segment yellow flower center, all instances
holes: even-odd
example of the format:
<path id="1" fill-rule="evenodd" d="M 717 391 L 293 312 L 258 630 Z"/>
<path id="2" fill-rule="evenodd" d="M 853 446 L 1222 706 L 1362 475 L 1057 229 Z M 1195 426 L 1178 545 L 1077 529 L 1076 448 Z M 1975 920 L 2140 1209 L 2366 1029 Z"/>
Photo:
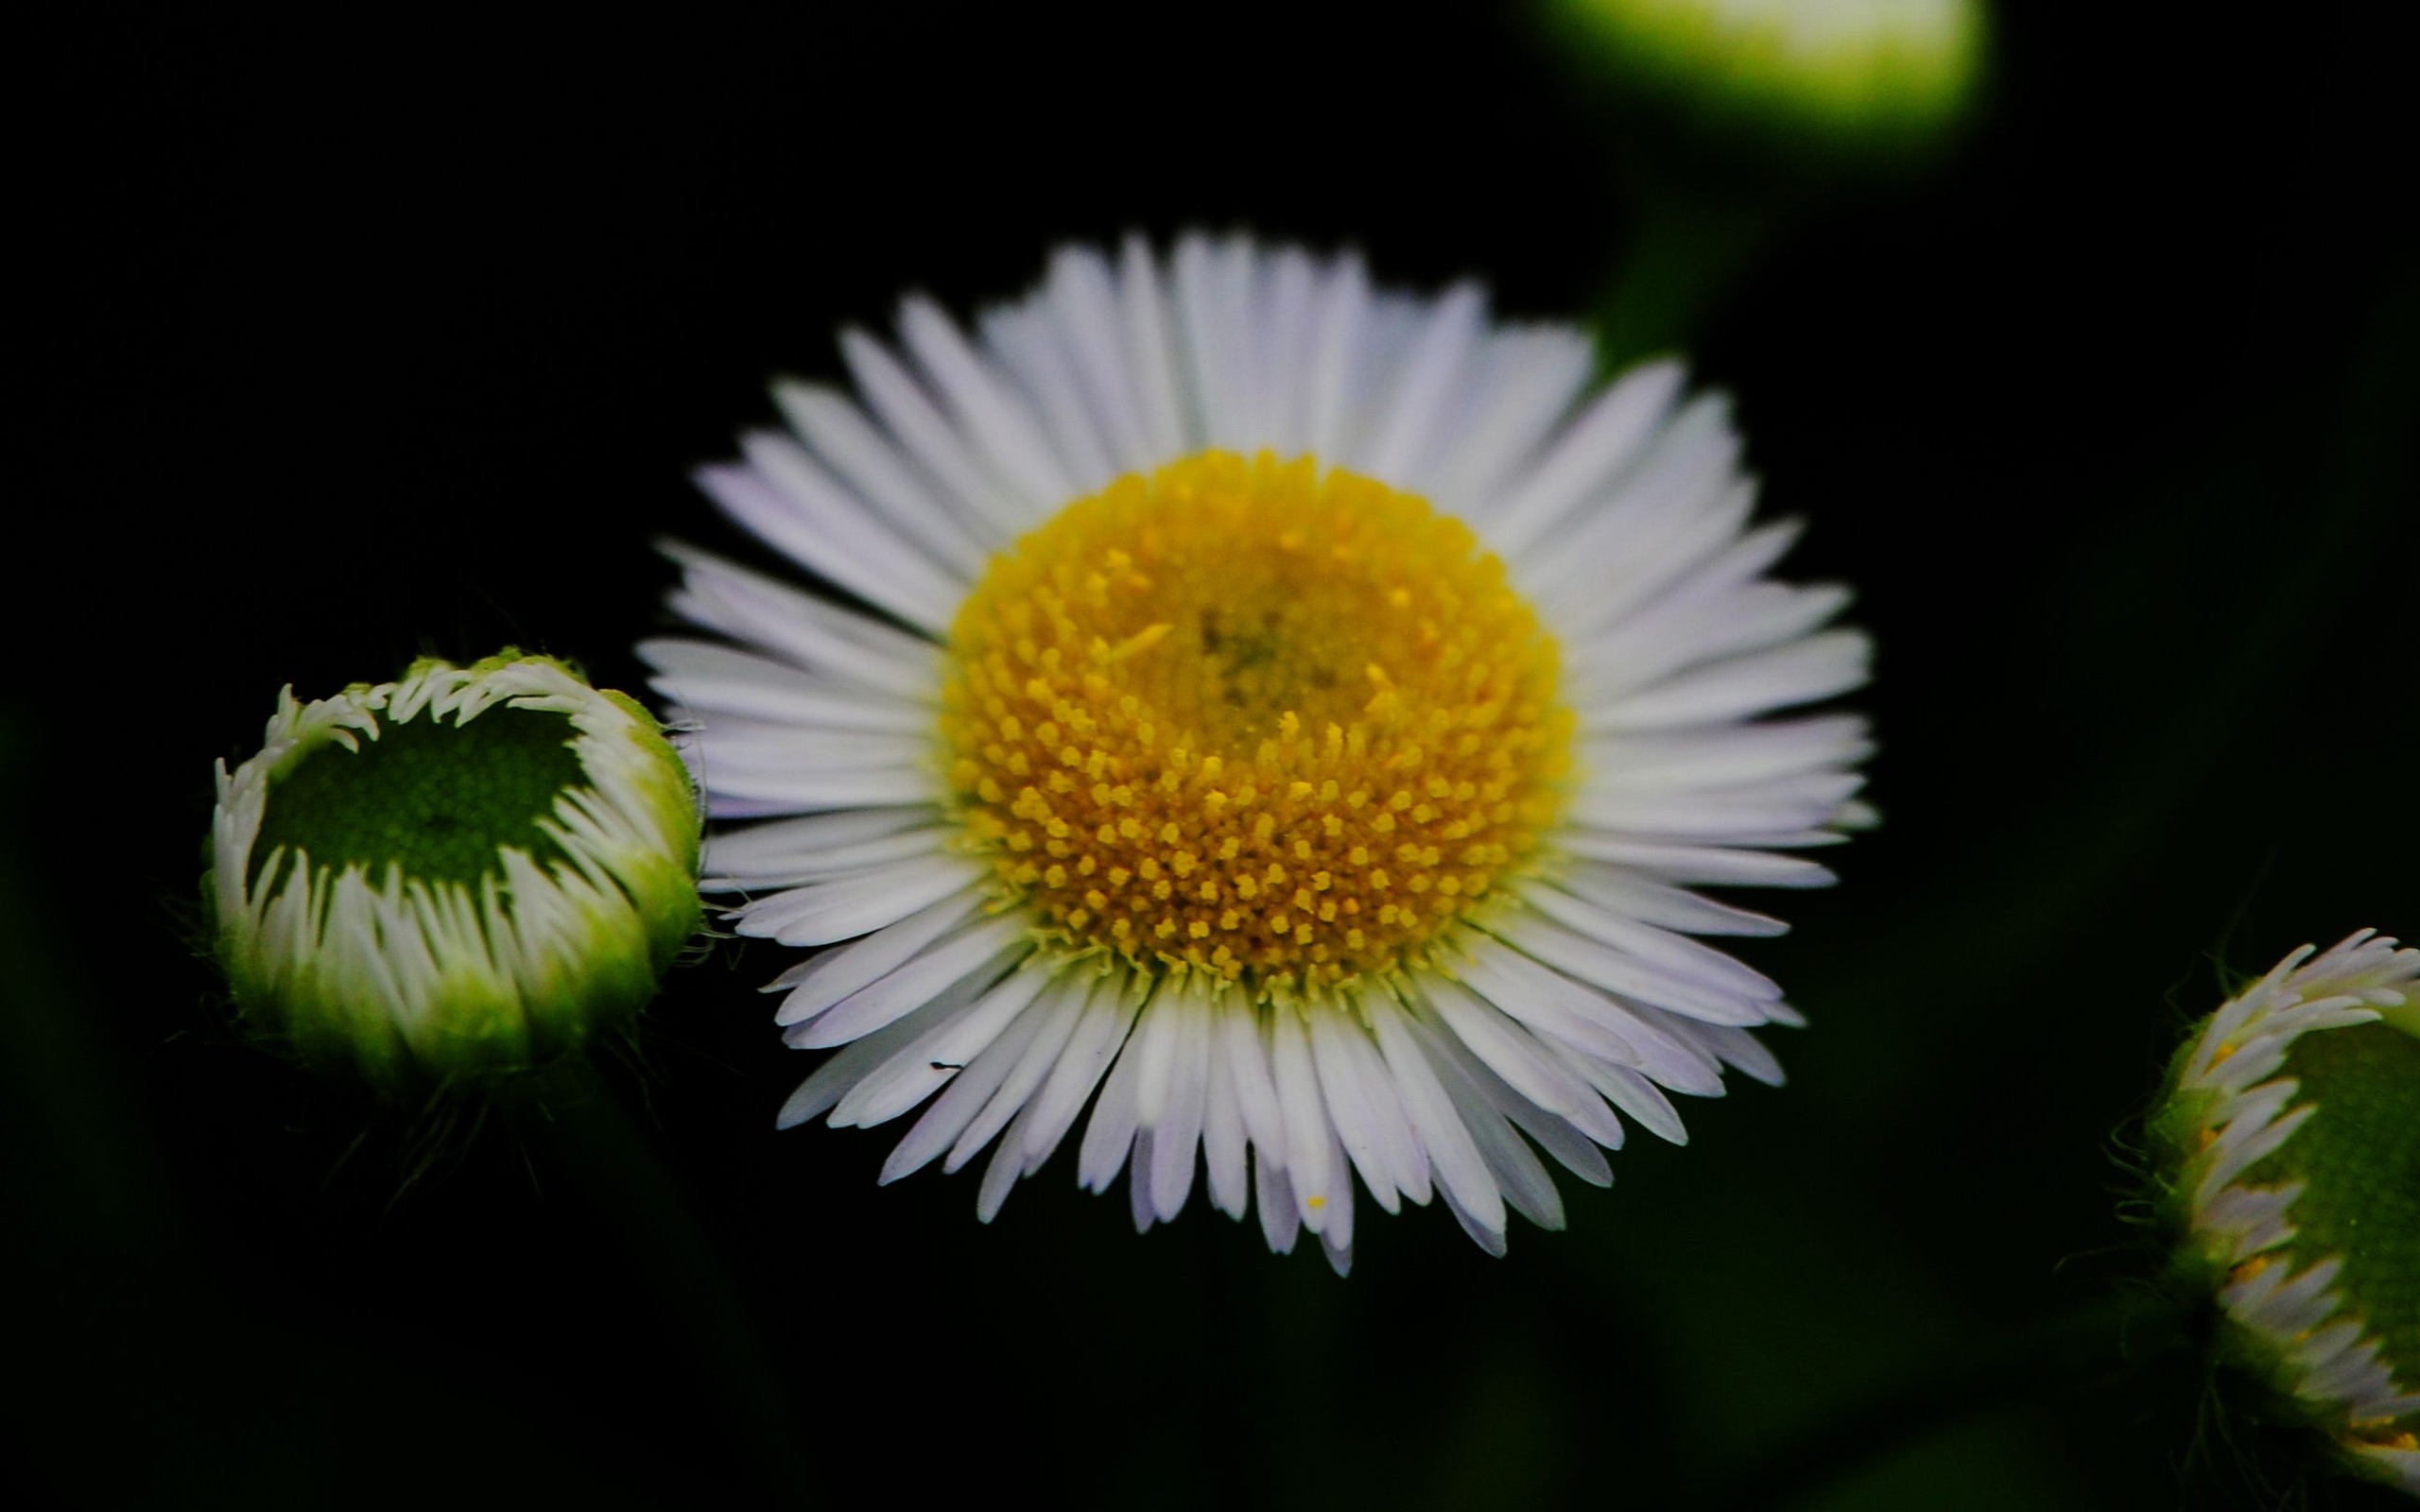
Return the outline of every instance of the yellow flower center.
<path id="1" fill-rule="evenodd" d="M 1333 986 L 1414 959 L 1442 928 L 1481 907 L 1560 813 L 1573 737 L 1554 641 L 1466 526 L 1414 496 L 1343 471 L 1212 451 L 1117 481 L 1071 505 L 994 559 L 956 617 L 941 729 L 949 778 L 970 842 L 994 859 L 1002 890 L 1071 947 L 1106 947 L 1147 968 L 1185 966 L 1244 984 L 1257 995 Z"/>

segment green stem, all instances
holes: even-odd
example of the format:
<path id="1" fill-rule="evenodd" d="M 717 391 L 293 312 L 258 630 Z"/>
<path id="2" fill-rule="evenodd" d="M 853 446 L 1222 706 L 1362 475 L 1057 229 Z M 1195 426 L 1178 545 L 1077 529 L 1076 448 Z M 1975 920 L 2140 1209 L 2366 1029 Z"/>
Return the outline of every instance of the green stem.
<path id="1" fill-rule="evenodd" d="M 1600 363 L 1611 371 L 1649 356 L 1687 346 L 1700 335 L 1705 320 L 1752 266 L 1787 217 L 1786 208 L 1772 197 L 1701 192 L 1645 177 L 1634 186 L 1636 219 L 1629 244 L 1599 306 L 1598 326 Z"/>
<path id="2" fill-rule="evenodd" d="M 653 1288 L 670 1330 L 688 1346 L 700 1376 L 724 1398 L 736 1436 L 753 1450 L 769 1487 L 786 1496 L 793 1507 L 814 1504 L 795 1410 L 760 1347 L 758 1332 L 736 1298 L 737 1291 L 659 1157 L 592 1066 L 574 1056 L 537 1074 L 527 1121 L 580 1194 L 619 1235 L 635 1272 Z"/>

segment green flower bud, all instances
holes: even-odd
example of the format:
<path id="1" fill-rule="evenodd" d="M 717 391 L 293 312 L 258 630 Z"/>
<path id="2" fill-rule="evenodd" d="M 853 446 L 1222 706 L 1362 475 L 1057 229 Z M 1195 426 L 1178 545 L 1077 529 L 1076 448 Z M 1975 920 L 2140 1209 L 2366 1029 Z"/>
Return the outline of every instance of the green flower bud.
<path id="1" fill-rule="evenodd" d="M 231 773 L 219 764 L 206 895 L 217 956 L 244 1022 L 318 1065 L 348 1065 L 388 1092 L 535 1065 L 578 1048 L 598 1031 L 627 1022 L 652 996 L 658 977 L 698 926 L 699 807 L 690 778 L 649 713 L 621 693 L 596 690 L 562 662 L 509 651 L 464 668 L 424 658 L 397 682 L 355 686 L 306 705 L 284 690 L 259 753 Z"/>
<path id="2" fill-rule="evenodd" d="M 2221 1356 L 2264 1386 L 2268 1417 L 2321 1432 L 2348 1468 L 2420 1494 L 2420 953 L 2362 932 L 2315 958 L 2306 946 L 2202 1024 L 2174 1057 L 2149 1125 L 2161 1215 L 2177 1244 L 2173 1274 L 2187 1293 L 2216 1298 Z"/>
<path id="3" fill-rule="evenodd" d="M 1630 83 L 1712 114 L 1804 141 L 1807 137 L 1842 143 L 1922 139 L 1958 115 L 1972 96 L 1981 64 L 1986 18 L 1980 0 L 1549 0 L 1553 10 L 1582 55 Z"/>

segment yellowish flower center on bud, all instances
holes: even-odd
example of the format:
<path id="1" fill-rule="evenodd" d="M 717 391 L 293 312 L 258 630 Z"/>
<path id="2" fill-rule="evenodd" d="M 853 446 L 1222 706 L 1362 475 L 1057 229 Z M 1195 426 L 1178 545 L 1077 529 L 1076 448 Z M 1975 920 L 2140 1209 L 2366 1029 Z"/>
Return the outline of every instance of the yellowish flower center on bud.
<path id="1" fill-rule="evenodd" d="M 1000 887 L 1074 946 L 1106 947 L 1143 966 L 1207 971 L 1263 994 L 1331 987 L 1415 959 L 1444 926 L 1486 907 L 1560 814 L 1572 759 L 1574 718 L 1561 698 L 1558 645 L 1467 527 L 1415 496 L 1314 461 L 1204 452 L 1077 501 L 994 559 L 953 624 L 942 729 L 949 781 L 973 844 L 994 860 Z"/>

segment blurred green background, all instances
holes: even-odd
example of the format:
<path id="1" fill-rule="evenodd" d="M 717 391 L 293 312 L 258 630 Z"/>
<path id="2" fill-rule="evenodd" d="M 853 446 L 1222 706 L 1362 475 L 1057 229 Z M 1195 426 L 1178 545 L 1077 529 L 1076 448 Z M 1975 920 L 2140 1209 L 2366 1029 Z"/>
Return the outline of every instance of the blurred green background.
<path id="1" fill-rule="evenodd" d="M 2365 1488 L 2295 1481 L 2211 1420 L 2198 1366 L 2118 1342 L 2105 1302 L 2152 1263 L 2125 1221 L 2127 1125 L 2182 1023 L 2219 1000 L 2219 975 L 2367 925 L 2420 936 L 2420 866 L 2411 838 L 2420 250 L 2394 215 L 2411 188 L 2408 65 L 2360 8 L 2294 7 L 2252 28 L 2207 14 L 2030 5 L 2001 14 L 1979 112 L 1931 157 L 1858 170 L 1703 137 L 1564 60 L 1530 9 L 1234 4 L 1166 11 L 840 6 L 570 21 L 344 12 L 289 24 L 204 10 L 84 12 L 30 37 L 28 337 L 11 345 L 11 675 L 0 683 L 0 1238 L 16 1286 L 1 1488 L 19 1505 L 391 1505 L 535 1499 L 615 1506 L 1035 1495 L 1077 1506 L 2063 1508 L 2383 1504 Z M 1201 1209 L 1142 1239 L 1060 1159 L 983 1228 L 970 1178 L 873 1185 L 892 1134 L 769 1127 L 809 1057 L 782 1051 L 757 987 L 784 953 L 734 947 L 675 974 L 633 1054 L 551 1120 L 501 1108 L 474 1132 L 379 1114 L 236 1043 L 186 942 L 213 759 L 248 754 L 273 700 L 518 642 L 636 688 L 631 641 L 663 626 L 660 533 L 752 554 L 683 481 L 769 411 L 766 377 L 838 371 L 832 331 L 922 285 L 959 309 L 1021 288 L 1055 241 L 1204 226 L 1365 248 L 1383 280 L 1428 286 L 1474 271 L 1515 317 L 1591 315 L 1635 249 L 1703 233 L 1697 302 L 1654 315 L 1737 399 L 1769 511 L 1811 522 L 1792 575 L 1852 581 L 1877 644 L 1878 831 L 1836 853 L 1841 887 L 1776 901 L 1796 931 L 1748 949 L 1814 1020 L 1780 1040 L 1792 1085 L 1689 1108 L 1689 1148 L 1634 1143 L 1605 1193 L 1564 1183 L 1572 1225 L 1488 1261 L 1438 1211 L 1368 1223 L 1349 1281 Z"/>

